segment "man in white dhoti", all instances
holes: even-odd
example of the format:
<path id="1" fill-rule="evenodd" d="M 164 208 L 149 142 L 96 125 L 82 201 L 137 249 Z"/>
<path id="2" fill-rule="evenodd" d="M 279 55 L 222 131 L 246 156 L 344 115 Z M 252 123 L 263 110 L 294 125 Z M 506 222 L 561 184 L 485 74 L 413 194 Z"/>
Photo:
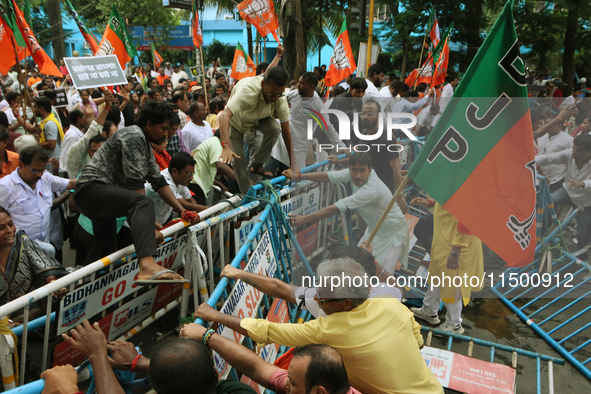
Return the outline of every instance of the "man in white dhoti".
<path id="1" fill-rule="evenodd" d="M 371 155 L 367 153 L 354 153 L 349 160 L 349 169 L 337 171 L 297 174 L 297 180 L 308 180 L 318 182 L 329 182 L 335 184 L 341 182 L 351 182 L 353 194 L 338 201 L 334 204 L 306 216 L 296 215 L 291 216 L 291 223 L 294 228 L 313 223 L 348 210 L 357 210 L 367 225 L 366 231 L 360 243 L 366 240 L 375 227 L 385 209 L 392 198 L 392 194 L 388 188 L 380 179 L 372 168 Z M 377 233 L 372 243 L 373 247 L 373 254 L 378 264 L 389 274 L 393 274 L 399 261 L 406 267 L 408 261 L 409 247 L 409 231 L 407 222 L 399 207 L 395 204 Z M 291 177 L 291 171 L 287 170 L 284 175 Z"/>

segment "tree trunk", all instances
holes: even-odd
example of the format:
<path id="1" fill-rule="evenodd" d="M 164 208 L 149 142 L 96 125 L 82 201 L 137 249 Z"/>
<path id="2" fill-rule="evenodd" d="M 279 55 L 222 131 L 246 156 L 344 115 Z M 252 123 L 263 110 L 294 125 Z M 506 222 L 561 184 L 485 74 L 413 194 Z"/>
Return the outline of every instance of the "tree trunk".
<path id="1" fill-rule="evenodd" d="M 402 61 L 400 74 L 401 78 L 403 81 L 406 76 L 406 70 L 410 43 L 406 40 L 405 39 L 402 45 Z"/>
<path id="2" fill-rule="evenodd" d="M 254 54 L 253 49 L 253 42 L 252 29 L 252 25 L 248 23 L 246 24 L 247 30 L 247 39 L 248 51 L 249 55 L 255 59 L 255 61 L 258 65 L 258 60 Z"/>
<path id="3" fill-rule="evenodd" d="M 470 1 L 466 3 L 466 12 L 470 15 L 474 16 L 473 22 L 468 24 L 465 27 L 466 31 L 467 45 L 467 64 L 469 65 L 472 61 L 478 51 L 481 44 L 480 29 L 477 20 L 482 19 L 483 11 L 483 3 L 479 1 Z"/>
<path id="4" fill-rule="evenodd" d="M 573 86 L 574 62 L 574 58 L 576 46 L 576 33 L 578 25 L 578 21 L 579 7 L 578 8 L 579 1 L 573 1 L 571 7 L 569 8 L 566 23 L 567 23 L 565 33 L 564 40 L 563 63 L 563 73 L 562 78 L 565 85 L 563 93 L 564 98 L 571 95 Z"/>
<path id="5" fill-rule="evenodd" d="M 61 8 L 59 0 L 46 0 L 46 8 L 48 17 L 48 21 L 51 27 L 52 38 L 53 58 L 54 62 L 59 65 L 59 61 L 65 56 L 65 41 L 64 32 L 62 26 Z"/>

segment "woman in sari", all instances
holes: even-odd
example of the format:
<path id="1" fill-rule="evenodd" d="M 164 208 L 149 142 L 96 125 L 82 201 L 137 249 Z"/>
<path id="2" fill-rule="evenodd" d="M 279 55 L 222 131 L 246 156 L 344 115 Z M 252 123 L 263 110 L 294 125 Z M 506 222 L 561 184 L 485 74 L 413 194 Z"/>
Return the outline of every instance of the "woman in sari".
<path id="1" fill-rule="evenodd" d="M 104 98 L 96 99 L 92 99 L 88 90 L 84 89 L 79 91 L 79 94 L 82 101 L 78 103 L 75 107 L 80 109 L 86 113 L 88 118 L 89 124 L 96 118 L 97 118 L 99 114 L 98 105 L 104 102 Z"/>
<path id="2" fill-rule="evenodd" d="M 56 280 L 58 276 L 62 276 L 67 273 L 59 263 L 42 249 L 21 230 L 17 230 L 9 214 L 4 208 L 0 207 L 0 306 L 24 295 L 36 287 L 40 287 Z"/>

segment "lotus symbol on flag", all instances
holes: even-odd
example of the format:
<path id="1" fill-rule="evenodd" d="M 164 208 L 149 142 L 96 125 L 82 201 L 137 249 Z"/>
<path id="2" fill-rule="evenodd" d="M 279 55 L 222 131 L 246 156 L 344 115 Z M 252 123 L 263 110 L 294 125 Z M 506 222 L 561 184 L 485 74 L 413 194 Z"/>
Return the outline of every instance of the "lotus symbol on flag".
<path id="1" fill-rule="evenodd" d="M 260 23 L 261 26 L 264 26 L 270 23 L 272 21 L 269 19 L 264 19 L 263 16 L 265 13 L 270 12 L 270 8 L 268 2 L 265 0 L 253 0 L 252 3 L 247 6 L 244 10 L 245 13 L 249 15 L 252 19 L 259 18 L 261 22 Z"/>
<path id="2" fill-rule="evenodd" d="M 114 49 L 109 41 L 105 38 L 101 46 L 95 55 L 96 56 L 104 56 L 111 55 L 114 53 Z"/>
<path id="3" fill-rule="evenodd" d="M 247 71 L 248 71 L 247 63 L 246 62 L 244 56 L 239 56 L 237 61 L 236 72 L 239 73 L 243 73 Z"/>
<path id="4" fill-rule="evenodd" d="M 529 230 L 533 224 L 535 219 L 536 210 L 534 205 L 534 209 L 530 216 L 521 223 L 518 218 L 511 214 L 508 221 L 506 224 L 509 229 L 513 232 L 513 236 L 514 240 L 518 243 L 523 250 L 527 249 L 531 241 L 531 235 L 529 234 Z M 526 168 L 531 171 L 532 175 L 532 181 L 535 187 L 536 172 L 535 165 L 535 161 L 531 161 L 526 164 Z"/>
<path id="5" fill-rule="evenodd" d="M 342 38 L 336 43 L 335 48 L 333 52 L 332 62 L 337 70 L 348 69 L 346 68 L 352 67 L 347 56 L 343 42 Z"/>

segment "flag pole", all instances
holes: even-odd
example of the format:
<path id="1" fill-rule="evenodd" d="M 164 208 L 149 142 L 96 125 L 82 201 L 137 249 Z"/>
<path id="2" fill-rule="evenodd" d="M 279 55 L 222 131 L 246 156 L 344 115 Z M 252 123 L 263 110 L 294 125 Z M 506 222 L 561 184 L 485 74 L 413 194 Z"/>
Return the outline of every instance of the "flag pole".
<path id="1" fill-rule="evenodd" d="M 421 74 L 429 60 L 432 58 L 432 52 L 431 52 L 428 57 L 424 64 L 421 68 L 417 74 L 417 75 L 412 85 L 410 86 L 414 87 L 415 86 L 418 79 L 421 75 Z"/>
<path id="2" fill-rule="evenodd" d="M 367 49 L 366 70 L 366 74 L 371 64 L 372 42 L 373 30 L 374 8 L 374 0 L 370 0 L 369 20 L 368 37 Z M 360 23 L 365 23 L 365 21 L 360 21 Z"/>
<path id="3" fill-rule="evenodd" d="M 409 176 L 405 176 L 401 183 L 398 187 L 391 200 L 388 204 L 385 210 L 382 214 L 379 220 L 371 233 L 365 242 L 365 244 L 368 248 L 391 210 L 399 197 L 400 197 L 409 180 Z"/>

